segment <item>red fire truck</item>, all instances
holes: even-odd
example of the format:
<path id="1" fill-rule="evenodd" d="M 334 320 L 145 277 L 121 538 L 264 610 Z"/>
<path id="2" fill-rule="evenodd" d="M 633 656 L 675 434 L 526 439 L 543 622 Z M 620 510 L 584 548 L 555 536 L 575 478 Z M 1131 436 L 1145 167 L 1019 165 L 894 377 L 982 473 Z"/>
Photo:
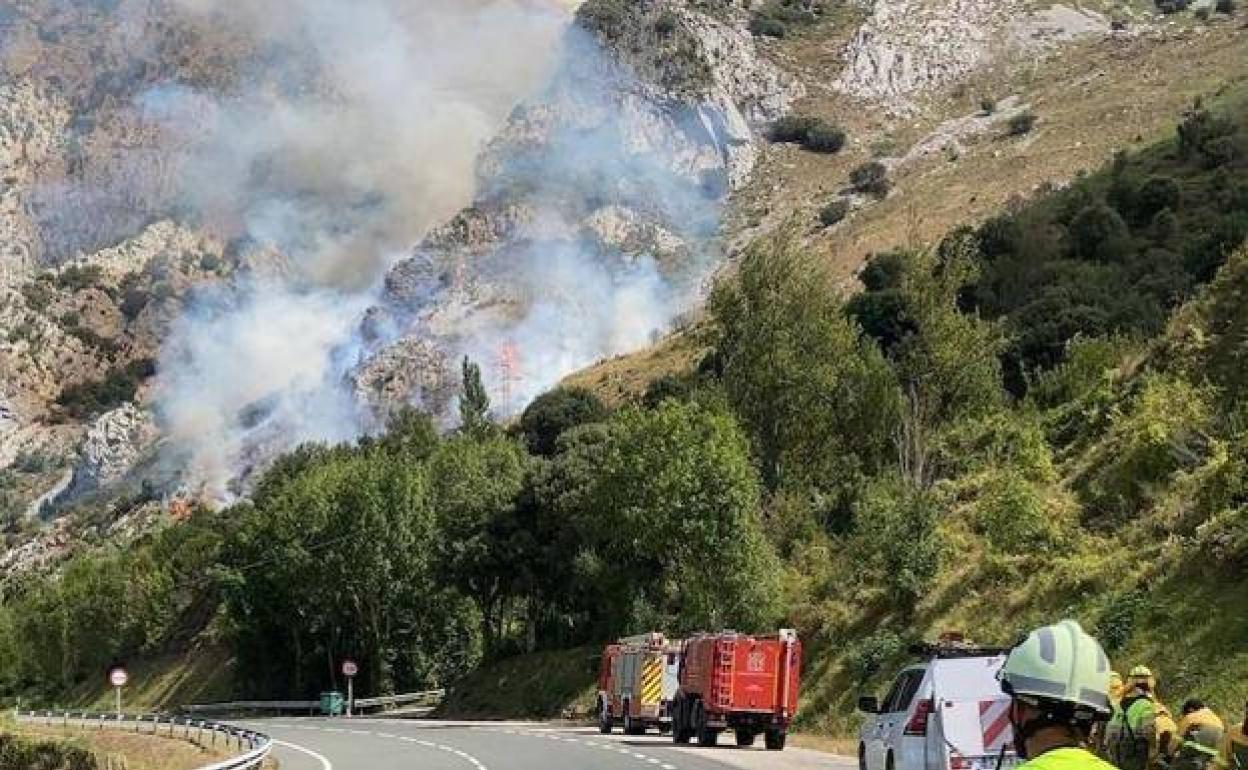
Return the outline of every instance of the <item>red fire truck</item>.
<path id="1" fill-rule="evenodd" d="M 662 634 L 657 632 L 623 639 L 605 648 L 600 667 L 597 706 L 600 731 L 605 734 L 611 732 L 616 722 L 621 721 L 625 734 L 640 735 L 653 726 L 665 733 L 671 726 L 670 704 L 676 690 L 680 647 L 678 643 L 669 643 Z"/>
<path id="2" fill-rule="evenodd" d="M 794 630 L 784 629 L 775 635 L 751 636 L 729 631 L 694 636 L 683 643 L 678 691 L 672 709 L 672 732 L 675 743 L 688 743 L 695 735 L 701 745 L 715 745 L 720 732 L 726 729 L 735 731 L 737 746 L 751 746 L 759 734 L 764 734 L 766 749 L 783 750 L 788 729 L 796 711 L 800 683 L 801 645 Z"/>

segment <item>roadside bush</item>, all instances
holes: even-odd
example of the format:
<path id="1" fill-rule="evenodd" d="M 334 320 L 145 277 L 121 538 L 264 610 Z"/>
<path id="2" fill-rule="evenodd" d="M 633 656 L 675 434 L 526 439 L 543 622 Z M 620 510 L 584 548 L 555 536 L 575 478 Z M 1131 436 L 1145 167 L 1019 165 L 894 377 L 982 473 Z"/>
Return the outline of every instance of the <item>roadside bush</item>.
<path id="1" fill-rule="evenodd" d="M 1008 124 L 1008 132 L 1010 136 L 1022 136 L 1030 133 L 1036 125 L 1038 121 L 1038 116 L 1031 112 L 1027 111 L 1014 116 L 1010 120 Z"/>
<path id="2" fill-rule="evenodd" d="M 826 227 L 830 227 L 840 222 L 847 216 L 851 209 L 850 202 L 844 199 L 838 198 L 827 204 L 820 212 L 820 222 Z"/>
<path id="3" fill-rule="evenodd" d="M 887 177 L 887 167 L 879 161 L 872 161 L 856 167 L 851 173 L 850 178 L 853 189 L 859 193 L 872 195 L 878 199 L 886 198 L 891 188 L 891 182 Z"/>

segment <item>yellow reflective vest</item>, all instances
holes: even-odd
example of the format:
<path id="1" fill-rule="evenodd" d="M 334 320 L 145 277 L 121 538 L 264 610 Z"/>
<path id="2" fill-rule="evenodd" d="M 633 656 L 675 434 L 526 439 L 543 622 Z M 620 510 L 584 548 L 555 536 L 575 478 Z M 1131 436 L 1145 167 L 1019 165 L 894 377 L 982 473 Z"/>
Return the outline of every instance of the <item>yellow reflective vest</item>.
<path id="1" fill-rule="evenodd" d="M 1018 767 L 1017 770 L 1116 770 L 1115 767 L 1086 749 L 1069 747 L 1054 749 L 1026 762 Z"/>

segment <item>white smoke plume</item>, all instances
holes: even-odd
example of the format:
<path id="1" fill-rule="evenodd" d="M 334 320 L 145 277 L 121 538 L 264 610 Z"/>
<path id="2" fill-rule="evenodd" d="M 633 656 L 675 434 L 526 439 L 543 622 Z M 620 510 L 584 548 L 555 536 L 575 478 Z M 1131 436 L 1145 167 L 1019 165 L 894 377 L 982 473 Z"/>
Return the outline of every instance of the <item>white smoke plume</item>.
<path id="1" fill-rule="evenodd" d="M 243 66 L 244 88 L 226 95 L 199 92 L 174 82 L 150 89 L 138 99 L 143 111 L 189 139 L 174 160 L 184 181 L 179 203 L 210 227 L 244 235 L 257 255 L 280 253 L 281 269 L 256 271 L 265 278 L 241 278 L 231 290 L 195 297 L 186 316 L 176 325 L 161 361 L 157 400 L 161 419 L 179 459 L 208 496 L 229 498 L 228 484 L 264 449 L 284 449 L 306 440 L 345 440 L 366 428 L 344 389 L 342 377 L 360 318 L 387 266 L 434 223 L 443 220 L 472 199 L 475 158 L 514 106 L 545 81 L 570 14 L 556 4 L 503 0 L 173 0 L 193 22 L 231 30 L 257 52 Z"/>

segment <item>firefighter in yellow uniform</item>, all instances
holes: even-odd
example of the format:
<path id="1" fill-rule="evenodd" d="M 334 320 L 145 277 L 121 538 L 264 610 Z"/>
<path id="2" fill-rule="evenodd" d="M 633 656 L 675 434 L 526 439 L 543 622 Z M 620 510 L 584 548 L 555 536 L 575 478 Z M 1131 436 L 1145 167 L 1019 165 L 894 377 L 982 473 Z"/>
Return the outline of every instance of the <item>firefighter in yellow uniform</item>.
<path id="1" fill-rule="evenodd" d="M 1018 756 L 1026 761 L 1017 770 L 1115 770 L 1107 762 L 1088 750 L 1094 727 L 1108 719 L 1111 712 L 1109 693 L 1109 663 L 1101 645 L 1073 620 L 1035 630 L 1011 650 L 999 674 L 1002 689 L 1011 699 L 1010 717 L 1014 732 L 1014 743 Z"/>
<path id="2" fill-rule="evenodd" d="M 1124 680 L 1121 674 L 1116 670 L 1110 672 L 1110 680 L 1108 692 L 1111 710 L 1110 723 L 1115 718 L 1126 689 Z M 1098 754 L 1103 758 L 1108 758 L 1108 744 L 1106 730 L 1107 723 L 1098 723 L 1094 728 L 1091 742 Z"/>
<path id="3" fill-rule="evenodd" d="M 1223 721 L 1199 699 L 1192 698 L 1183 704 L 1181 717 L 1176 730 L 1176 742 L 1172 765 L 1173 770 L 1204 770 L 1216 756 L 1225 734 L 1225 727 Z"/>
<path id="4" fill-rule="evenodd" d="M 1106 758 L 1121 770 L 1150 770 L 1169 761 L 1173 740 L 1177 727 L 1167 708 L 1156 698 L 1156 678 L 1147 666 L 1136 666 L 1130 672 L 1126 692 L 1105 730 Z"/>
<path id="5" fill-rule="evenodd" d="M 1244 722 L 1240 725 L 1234 726 L 1227 731 L 1217 758 L 1214 764 L 1221 770 L 1248 770 L 1248 704 L 1245 704 L 1245 715 Z"/>

